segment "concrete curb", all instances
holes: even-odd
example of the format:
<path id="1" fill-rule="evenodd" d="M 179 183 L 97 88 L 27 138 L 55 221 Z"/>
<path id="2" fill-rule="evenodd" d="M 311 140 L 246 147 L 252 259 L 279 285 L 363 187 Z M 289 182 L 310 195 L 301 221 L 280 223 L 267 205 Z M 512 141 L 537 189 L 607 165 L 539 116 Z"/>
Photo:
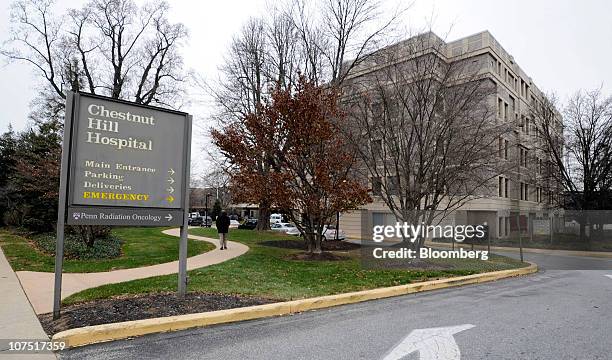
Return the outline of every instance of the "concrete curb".
<path id="1" fill-rule="evenodd" d="M 56 341 L 64 341 L 67 348 L 123 339 L 155 333 L 176 331 L 205 326 L 276 316 L 287 315 L 312 310 L 402 295 L 465 285 L 474 284 L 534 273 L 538 271 L 537 264 L 529 263 L 530 265 L 522 268 L 428 281 L 404 285 L 333 295 L 262 305 L 209 312 L 115 323 L 72 329 L 57 333 L 51 338 Z"/>
<path id="2" fill-rule="evenodd" d="M 523 253 L 533 253 L 558 256 L 571 256 L 582 257 L 605 258 L 612 258 L 612 252 L 581 251 L 577 250 L 565 250 L 533 248 L 523 247 Z M 511 252 L 520 252 L 519 248 L 495 246 L 490 246 L 491 250 Z M 450 248 L 453 244 L 436 242 L 426 241 L 425 245 L 431 247 L 445 247 Z M 470 249 L 472 245 L 466 244 L 460 244 L 455 243 L 455 247 L 461 247 L 465 249 Z M 474 250 L 486 250 L 488 246 L 484 245 L 475 245 Z"/>

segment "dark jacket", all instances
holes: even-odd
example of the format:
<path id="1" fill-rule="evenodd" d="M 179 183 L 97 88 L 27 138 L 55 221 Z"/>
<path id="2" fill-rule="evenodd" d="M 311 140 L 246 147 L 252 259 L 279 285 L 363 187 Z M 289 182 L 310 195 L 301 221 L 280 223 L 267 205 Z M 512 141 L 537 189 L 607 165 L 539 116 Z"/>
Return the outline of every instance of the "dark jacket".
<path id="1" fill-rule="evenodd" d="M 217 217 L 216 221 L 216 225 L 218 233 L 228 233 L 230 222 L 230 218 L 226 215 L 221 215 Z"/>

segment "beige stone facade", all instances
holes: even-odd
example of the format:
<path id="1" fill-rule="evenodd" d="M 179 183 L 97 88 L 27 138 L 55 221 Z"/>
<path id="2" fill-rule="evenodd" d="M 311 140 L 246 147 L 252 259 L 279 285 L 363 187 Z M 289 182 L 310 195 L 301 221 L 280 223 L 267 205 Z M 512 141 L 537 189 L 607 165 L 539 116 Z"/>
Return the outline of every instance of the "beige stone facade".
<path id="1" fill-rule="evenodd" d="M 470 61 L 478 65 L 479 71 L 494 82 L 497 90 L 491 105 L 496 110 L 496 121 L 513 123 L 514 130 L 499 140 L 499 161 L 517 165 L 509 171 L 496 177 L 495 182 L 485 196 L 470 201 L 446 218 L 445 222 L 457 224 L 481 224 L 487 222 L 492 238 L 512 236 L 520 228 L 522 232 L 530 232 L 531 219 L 546 218 L 553 212 L 549 211 L 552 196 L 559 193 L 559 189 L 542 183 L 542 164 L 535 134 L 535 125 L 529 115 L 529 103 L 542 94 L 529 76 L 521 69 L 515 60 L 487 30 L 480 33 L 443 44 L 446 61 Z M 394 224 L 396 220 L 380 197 L 374 196 L 374 202 L 357 210 L 342 214 L 340 227 L 352 238 L 371 238 L 372 226 Z M 372 64 L 366 62 L 351 71 L 352 76 L 359 76 L 370 71 L 375 71 L 386 65 L 379 62 Z M 444 42 L 439 37 L 426 33 L 437 41 Z M 545 54 L 535 54 L 532 56 L 548 56 Z M 402 42 L 393 46 L 402 46 Z M 562 120 L 559 116 L 559 127 Z"/>

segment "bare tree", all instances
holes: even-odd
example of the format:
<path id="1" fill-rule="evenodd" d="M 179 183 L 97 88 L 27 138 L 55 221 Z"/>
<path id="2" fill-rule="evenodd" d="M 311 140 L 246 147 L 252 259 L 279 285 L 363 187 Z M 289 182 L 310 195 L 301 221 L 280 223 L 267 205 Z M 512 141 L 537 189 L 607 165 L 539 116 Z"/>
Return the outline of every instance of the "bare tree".
<path id="1" fill-rule="evenodd" d="M 54 109 L 53 116 L 63 113 L 66 92 L 85 90 L 93 94 L 105 95 L 117 99 L 126 99 L 142 104 L 159 104 L 174 108 L 179 107 L 182 96 L 184 76 L 182 68 L 182 58 L 178 51 L 187 34 L 185 27 L 181 24 L 172 24 L 166 19 L 167 3 L 163 1 L 155 1 L 140 8 L 131 0 L 91 0 L 81 9 L 70 9 L 65 16 L 53 13 L 54 0 L 18 0 L 11 4 L 11 27 L 9 40 L 3 44 L 0 53 L 8 60 L 22 61 L 31 64 L 42 77 L 44 85 L 34 103 L 37 109 L 31 117 L 39 123 L 52 120 L 41 118 L 48 115 L 48 109 Z M 97 237 L 108 231 L 108 227 L 80 226 L 74 229 L 90 246 Z"/>
<path id="2" fill-rule="evenodd" d="M 266 72 L 267 78 L 273 81 L 282 89 L 291 89 L 297 80 L 300 67 L 300 63 L 297 61 L 299 49 L 299 35 L 291 19 L 281 10 L 275 9 L 272 13 L 267 25 L 267 32 L 268 42 L 267 50 L 268 54 L 266 66 Z"/>
<path id="3" fill-rule="evenodd" d="M 222 168 L 215 168 L 201 175 L 200 183 L 203 188 L 208 189 L 212 191 L 211 193 L 214 199 L 219 199 L 223 207 L 224 206 L 228 206 L 231 200 L 229 190 L 228 192 L 229 186 L 230 178 L 227 172 Z"/>
<path id="4" fill-rule="evenodd" d="M 182 56 L 177 52 L 188 33 L 182 24 L 171 24 L 165 16 L 168 6 L 164 1 L 156 1 L 140 8 L 131 0 L 92 0 L 81 9 L 69 9 L 66 16 L 53 14 L 53 0 L 18 0 L 11 5 L 11 35 L 0 51 L 7 59 L 22 61 L 32 64 L 57 96 L 64 99 L 68 90 L 75 90 L 74 79 L 80 79 L 77 90 L 85 89 L 91 93 L 104 95 L 119 99 L 127 99 L 143 104 L 159 104 L 176 108 L 182 97 L 182 84 L 185 78 L 182 68 Z M 77 75 L 71 77 L 67 73 Z"/>
<path id="5" fill-rule="evenodd" d="M 337 85 L 341 84 L 349 72 L 363 61 L 378 48 L 393 42 L 392 34 L 400 17 L 411 5 L 396 9 L 388 17 L 384 14 L 381 1 L 363 0 L 323 0 L 315 2 L 310 2 L 303 0 L 294 0 L 288 14 L 292 19 L 300 40 L 302 59 L 304 63 L 303 73 L 310 79 L 318 83 L 331 83 Z"/>
<path id="6" fill-rule="evenodd" d="M 214 99 L 217 109 L 214 116 L 220 124 L 226 125 L 231 123 L 238 130 L 247 132 L 244 121 L 248 114 L 257 113 L 269 98 L 275 88 L 291 88 L 296 80 L 298 72 L 297 51 L 297 36 L 292 22 L 279 10 L 272 10 L 269 18 L 251 18 L 243 27 L 240 33 L 233 39 L 225 59 L 225 64 L 221 69 L 221 78 L 216 83 L 205 86 Z M 254 201 L 259 205 L 258 230 L 268 230 L 270 210 L 274 205 L 273 196 L 265 190 L 272 188 L 264 185 L 256 198 L 249 197 L 248 201 Z M 268 181 L 272 168 L 269 160 L 270 154 L 263 153 L 258 156 L 254 169 L 262 181 Z M 239 188 L 234 187 L 232 193 L 239 202 L 241 192 Z M 228 174 L 232 173 L 232 165 L 223 163 L 223 167 Z"/>
<path id="7" fill-rule="evenodd" d="M 539 147 L 544 156 L 543 166 L 545 170 L 540 180 L 548 190 L 549 194 L 566 194 L 555 198 L 556 205 L 570 209 L 579 210 L 580 234 L 582 240 L 586 238 L 585 224 L 590 223 L 588 210 L 605 210 L 610 206 L 612 186 L 612 97 L 606 97 L 599 89 L 590 91 L 579 91 L 570 97 L 564 108 L 563 121 L 557 110 L 557 99 L 552 95 L 532 99 L 530 112 L 533 118 Z"/>
<path id="8" fill-rule="evenodd" d="M 221 78 L 216 84 L 206 85 L 215 100 L 218 110 L 215 116 L 224 126 L 232 122 L 235 130 L 249 133 L 242 122 L 250 114 L 257 114 L 270 98 L 271 93 L 278 88 L 285 90 L 293 87 L 300 73 L 316 83 L 339 82 L 347 56 L 353 56 L 349 68 L 358 63 L 395 23 L 398 13 L 378 27 L 375 23 L 381 18 L 380 3 L 363 0 L 324 0 L 311 7 L 306 1 L 295 1 L 271 10 L 269 16 L 250 19 L 232 42 L 221 71 Z M 274 206 L 274 198 L 268 190 L 274 187 L 263 184 L 256 200 L 249 196 L 250 201 L 257 200 L 259 207 L 258 229 L 264 230 L 269 228 L 270 208 Z M 262 153 L 258 157 L 253 170 L 261 181 L 270 181 L 274 154 Z M 255 142 L 255 138 L 246 136 L 248 141 Z M 241 189 L 235 189 L 234 194 L 239 194 Z"/>
<path id="9" fill-rule="evenodd" d="M 22 0 L 11 3 L 10 14 L 11 27 L 9 38 L 0 51 L 2 55 L 11 60 L 23 61 L 29 63 L 39 72 L 58 95 L 65 99 L 63 88 L 64 81 L 61 77 L 62 62 L 66 58 L 60 54 L 65 50 L 62 40 L 61 28 L 63 24 L 52 12 L 52 1 L 30 1 Z"/>
<path id="10" fill-rule="evenodd" d="M 349 114 L 351 127 L 347 131 L 356 152 L 360 158 L 364 176 L 370 178 L 373 194 L 379 196 L 398 220 L 414 224 L 430 224 L 443 218 L 469 201 L 490 194 L 496 186 L 495 178 L 504 171 L 499 164 L 497 144 L 499 137 L 510 130 L 509 123 L 496 122 L 494 114 L 496 85 L 481 72 L 481 65 L 466 61 L 447 62 L 445 55 L 445 43 L 433 33 L 425 33 L 373 54 L 364 66 L 354 68 L 355 75 L 344 80 L 345 105 Z M 424 238 L 410 245 L 419 248 Z"/>

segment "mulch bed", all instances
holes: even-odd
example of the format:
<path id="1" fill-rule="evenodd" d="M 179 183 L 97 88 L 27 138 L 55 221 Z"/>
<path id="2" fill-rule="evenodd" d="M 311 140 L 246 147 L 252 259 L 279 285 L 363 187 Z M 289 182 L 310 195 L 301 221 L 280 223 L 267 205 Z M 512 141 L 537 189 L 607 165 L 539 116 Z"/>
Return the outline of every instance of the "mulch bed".
<path id="1" fill-rule="evenodd" d="M 278 240 L 264 241 L 260 243 L 261 245 L 288 249 L 306 250 L 306 245 L 303 239 L 297 239 L 295 240 Z M 358 249 L 360 248 L 360 245 L 351 243 L 345 241 L 339 240 L 331 240 L 327 241 L 322 241 L 322 251 L 348 251 Z"/>
<path id="2" fill-rule="evenodd" d="M 51 313 L 39 315 L 39 318 L 46 333 L 50 335 L 73 328 L 119 322 L 204 312 L 235 308 L 272 303 L 279 300 L 251 297 L 202 293 L 188 293 L 184 299 L 179 299 L 175 293 L 161 293 L 157 294 L 151 294 L 124 296 L 70 305 L 63 307 L 60 319 L 54 321 Z"/>
<path id="3" fill-rule="evenodd" d="M 338 261 L 350 259 L 348 257 L 337 255 L 333 253 L 329 252 L 324 252 L 316 254 L 317 253 L 309 253 L 303 252 L 305 253 L 298 253 L 289 255 L 284 258 L 290 260 L 313 261 Z"/>

